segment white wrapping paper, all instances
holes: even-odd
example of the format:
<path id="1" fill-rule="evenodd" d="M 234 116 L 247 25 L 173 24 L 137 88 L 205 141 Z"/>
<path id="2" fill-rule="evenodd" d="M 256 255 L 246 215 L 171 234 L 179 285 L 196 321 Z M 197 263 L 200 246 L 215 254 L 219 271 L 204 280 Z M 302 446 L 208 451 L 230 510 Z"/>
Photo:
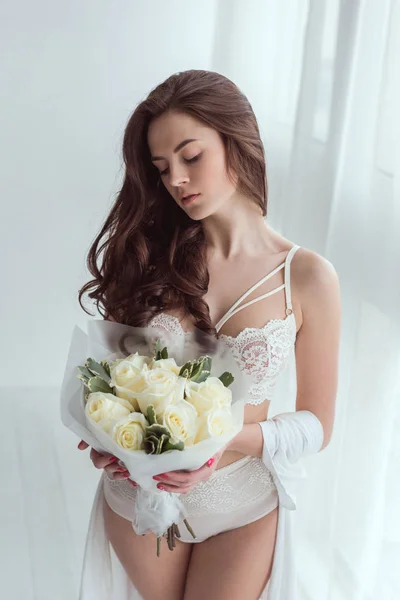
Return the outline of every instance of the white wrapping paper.
<path id="1" fill-rule="evenodd" d="M 197 330 L 194 334 L 181 335 L 151 327 L 143 328 L 132 327 L 109 321 L 95 320 L 88 321 L 87 334 L 76 326 L 73 332 L 61 392 L 61 417 L 63 424 L 100 453 L 109 453 L 121 460 L 129 471 L 131 479 L 140 484 L 132 515 L 132 526 L 137 534 L 152 532 L 159 536 L 165 533 L 169 526 L 186 518 L 186 513 L 178 495 L 159 490 L 153 476 L 165 472 L 177 470 L 195 470 L 202 466 L 241 431 L 243 424 L 244 407 L 251 380 L 239 368 L 229 349 L 225 344 Z M 222 436 L 211 438 L 186 448 L 182 451 L 174 450 L 158 455 L 149 455 L 142 451 L 129 451 L 121 447 L 93 421 L 86 418 L 84 410 L 84 384 L 77 377 L 77 367 L 84 364 L 89 357 L 99 362 L 104 359 L 110 361 L 136 353 L 153 356 L 156 339 L 162 340 L 162 347 L 166 346 L 170 357 L 175 359 L 178 365 L 206 354 L 212 357 L 211 375 L 218 377 L 228 370 L 235 378 L 229 389 L 233 392 L 232 411 L 234 419 L 233 430 Z"/>

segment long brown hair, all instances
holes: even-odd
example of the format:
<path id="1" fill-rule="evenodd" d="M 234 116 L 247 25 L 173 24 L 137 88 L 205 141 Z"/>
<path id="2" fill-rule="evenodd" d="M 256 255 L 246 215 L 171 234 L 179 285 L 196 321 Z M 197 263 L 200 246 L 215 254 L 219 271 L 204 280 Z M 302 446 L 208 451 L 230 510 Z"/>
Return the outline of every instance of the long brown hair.
<path id="1" fill-rule="evenodd" d="M 204 297 L 208 289 L 209 280 L 204 232 L 201 222 L 194 221 L 178 206 L 165 187 L 161 184 L 157 168 L 152 164 L 147 139 L 148 128 L 151 121 L 168 111 L 183 112 L 214 128 L 221 135 L 226 151 L 226 164 L 229 177 L 233 172 L 237 177 L 237 190 L 254 201 L 266 216 L 267 198 L 267 186 L 265 156 L 256 118 L 248 100 L 233 82 L 219 73 L 203 70 L 189 70 L 174 74 L 159 85 L 136 107 L 127 124 L 123 138 L 124 180 L 115 202 L 87 255 L 87 266 L 94 279 L 85 284 L 79 291 L 79 302 L 85 313 L 90 314 L 82 304 L 82 295 L 90 289 L 89 297 L 95 300 L 97 308 L 102 316 L 127 325 L 143 327 L 159 312 L 178 309 L 184 315 L 192 315 L 195 326 L 208 333 L 216 335 Z M 101 266 L 97 267 L 97 261 L 104 250 Z M 100 311 L 99 303 L 105 308 L 105 315 Z"/>

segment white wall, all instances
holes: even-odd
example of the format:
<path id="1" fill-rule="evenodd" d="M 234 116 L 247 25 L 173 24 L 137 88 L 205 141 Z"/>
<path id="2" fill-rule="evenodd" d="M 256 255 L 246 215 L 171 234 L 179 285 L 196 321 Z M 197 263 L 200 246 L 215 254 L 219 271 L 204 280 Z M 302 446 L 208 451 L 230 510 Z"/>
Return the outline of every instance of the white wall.
<path id="1" fill-rule="evenodd" d="M 0 574 L 3 595 L 10 600 L 69 600 L 76 598 L 90 509 L 99 474 L 93 467 L 88 454 L 76 450 L 77 438 L 61 424 L 58 407 L 60 389 L 72 331 L 76 322 L 83 327 L 88 318 L 77 302 L 77 291 L 88 279 L 85 263 L 86 254 L 115 197 L 121 178 L 121 145 L 124 127 L 135 106 L 159 83 L 173 73 L 193 68 L 212 69 L 216 18 L 216 0 L 203 0 L 199 3 L 182 0 L 68 0 L 2 0 L 0 11 L 0 68 L 3 80 L 0 149 L 0 246 L 2 258 L 0 305 L 0 404 L 3 424 L 8 423 L 0 436 L 0 477 L 4 484 L 0 498 Z"/>
<path id="2" fill-rule="evenodd" d="M 203 0 L 199 3 L 185 0 L 70 0 L 66 2 L 58 0 L 3 0 L 0 11 L 0 66 L 3 81 L 0 162 L 0 232 L 2 263 L 0 306 L 1 331 L 0 344 L 2 386 L 60 386 L 71 334 L 75 322 L 83 326 L 87 318 L 77 302 L 77 291 L 88 279 L 85 263 L 86 254 L 115 197 L 120 181 L 120 151 L 123 131 L 129 116 L 136 106 L 156 85 L 175 72 L 193 68 L 211 69 L 214 46 L 217 0 Z"/>

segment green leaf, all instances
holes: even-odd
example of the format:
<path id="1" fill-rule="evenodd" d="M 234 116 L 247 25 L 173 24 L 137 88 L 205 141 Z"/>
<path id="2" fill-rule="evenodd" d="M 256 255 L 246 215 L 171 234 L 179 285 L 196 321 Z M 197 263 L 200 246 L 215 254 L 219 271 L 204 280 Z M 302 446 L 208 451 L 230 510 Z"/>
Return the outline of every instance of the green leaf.
<path id="1" fill-rule="evenodd" d="M 168 443 L 170 436 L 165 434 L 162 434 L 160 438 L 158 439 L 158 443 L 157 450 L 156 454 L 161 454 L 164 450 L 164 446 Z"/>
<path id="2" fill-rule="evenodd" d="M 199 356 L 201 357 L 192 364 L 192 368 L 189 377 L 190 380 L 199 383 L 206 380 L 210 376 L 211 372 L 211 366 L 212 360 L 210 356 Z"/>
<path id="3" fill-rule="evenodd" d="M 147 455 L 148 454 L 155 454 L 156 452 L 157 443 L 157 439 L 154 440 L 149 438 L 146 438 L 144 441 L 144 449 Z"/>
<path id="4" fill-rule="evenodd" d="M 181 451 L 184 450 L 184 443 L 183 441 L 179 441 L 173 442 L 169 439 L 166 444 L 165 447 L 165 451 L 173 450 L 177 450 Z"/>
<path id="5" fill-rule="evenodd" d="M 93 374 L 87 367 L 83 366 L 78 366 L 77 368 L 79 371 L 81 373 L 76 376 L 83 381 L 87 380 L 87 381 L 93 377 Z"/>
<path id="6" fill-rule="evenodd" d="M 234 376 L 230 373 L 228 372 L 224 372 L 219 378 L 226 388 L 233 383 L 234 380 Z"/>
<path id="7" fill-rule="evenodd" d="M 103 379 L 97 376 L 96 377 L 92 377 L 88 382 L 87 386 L 92 393 L 97 392 L 109 393 L 113 393 L 113 388 L 108 385 Z"/>
<path id="8" fill-rule="evenodd" d="M 106 372 L 111 379 L 111 377 L 110 364 L 105 360 L 101 360 L 100 363 L 103 367 Z"/>
<path id="9" fill-rule="evenodd" d="M 171 435 L 168 429 L 162 425 L 154 422 L 153 424 L 145 428 L 145 433 L 144 448 L 147 454 L 160 454 L 169 450 L 184 450 L 184 443 L 175 439 L 171 439 Z"/>
<path id="10" fill-rule="evenodd" d="M 191 381 L 195 381 L 196 382 L 201 375 L 202 371 L 202 364 L 200 363 L 195 363 L 191 372 L 190 379 Z"/>
<path id="11" fill-rule="evenodd" d="M 156 355 L 155 360 L 160 360 L 169 358 L 168 357 L 168 351 L 166 347 L 165 347 L 161 350 L 157 351 Z"/>
<path id="12" fill-rule="evenodd" d="M 200 357 L 199 358 L 196 362 L 201 363 L 205 369 L 211 370 L 212 360 L 211 356 L 205 355 Z"/>
<path id="13" fill-rule="evenodd" d="M 156 423 L 153 424 L 145 428 L 145 434 L 150 436 L 151 435 L 155 435 L 159 437 L 164 434 L 169 436 L 171 435 L 168 429 L 164 426 L 160 424 Z"/>
<path id="14" fill-rule="evenodd" d="M 180 373 L 179 371 L 179 376 L 184 377 L 190 377 L 192 371 L 193 365 L 194 364 L 190 361 L 186 362 L 181 368 Z"/>
<path id="15" fill-rule="evenodd" d="M 106 371 L 104 367 L 93 359 L 92 358 L 88 358 L 85 363 L 85 367 L 86 367 L 95 375 L 97 375 L 107 383 L 109 383 L 111 379 L 109 374 Z"/>
<path id="16" fill-rule="evenodd" d="M 211 370 L 212 359 L 208 356 L 201 356 L 193 365 L 192 374 L 191 372 L 190 380 L 195 382 L 200 383 L 206 380 L 210 376 Z"/>
<path id="17" fill-rule="evenodd" d="M 210 375 L 211 374 L 207 371 L 202 371 L 202 373 L 196 379 L 196 383 L 201 383 L 207 380 Z"/>
<path id="18" fill-rule="evenodd" d="M 168 357 L 168 352 L 167 347 L 161 348 L 161 340 L 157 339 L 155 347 L 155 360 L 167 359 Z"/>
<path id="19" fill-rule="evenodd" d="M 208 356 L 205 356 L 201 358 L 201 359 L 203 367 L 203 372 L 206 372 L 208 375 L 209 376 L 211 372 L 212 362 L 212 358 Z"/>
<path id="20" fill-rule="evenodd" d="M 85 387 L 88 387 L 88 384 L 90 380 L 88 378 L 81 374 L 79 374 L 78 373 L 77 378 L 82 381 Z"/>
<path id="21" fill-rule="evenodd" d="M 153 405 L 149 405 L 147 409 L 147 418 L 150 425 L 157 424 L 157 420 L 154 407 Z"/>
<path id="22" fill-rule="evenodd" d="M 159 360 L 158 359 L 157 357 L 160 351 L 161 347 L 161 340 L 159 339 L 157 339 L 155 344 L 154 355 L 155 360 Z"/>

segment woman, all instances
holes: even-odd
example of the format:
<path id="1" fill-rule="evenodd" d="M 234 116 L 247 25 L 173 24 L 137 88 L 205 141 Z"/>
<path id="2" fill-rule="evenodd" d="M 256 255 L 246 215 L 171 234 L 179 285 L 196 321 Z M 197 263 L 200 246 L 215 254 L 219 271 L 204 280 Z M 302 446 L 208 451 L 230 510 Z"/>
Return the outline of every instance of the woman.
<path id="1" fill-rule="evenodd" d="M 253 377 L 242 432 L 219 454 L 197 471 L 158 474 L 159 489 L 180 494 L 198 538 L 194 541 L 181 525 L 182 538 L 173 552 L 165 551 L 155 558 L 155 535 L 136 536 L 129 521 L 136 491 L 125 469 L 111 456 L 102 456 L 91 449 L 93 464 L 104 471 L 96 496 L 87 545 L 80 599 L 99 598 L 100 590 L 93 594 L 95 552 L 99 553 L 101 532 L 124 568 L 110 586 L 115 597 L 122 598 L 122 587 L 129 582 L 124 598 L 140 597 L 151 600 L 259 600 L 292 600 L 296 597 L 290 520 L 286 509 L 295 509 L 295 500 L 289 486 L 299 457 L 323 449 L 331 440 L 337 382 L 340 317 L 340 298 L 337 272 L 328 260 L 285 239 L 266 224 L 267 192 L 264 151 L 256 119 L 248 100 L 228 78 L 210 71 L 192 70 L 172 75 L 137 106 L 128 123 L 123 142 L 125 178 L 117 200 L 90 251 L 88 265 L 95 279 L 84 286 L 78 297 L 91 288 L 90 297 L 103 304 L 108 319 L 129 325 L 167 328 L 182 335 L 196 328 L 221 337 L 232 349 L 240 367 Z M 268 410 L 276 382 L 294 348 L 297 373 L 296 411 L 268 419 Z M 105 249 L 101 270 L 96 265 L 102 236 L 108 237 L 100 249 Z M 110 567 L 102 565 L 102 578 Z"/>

